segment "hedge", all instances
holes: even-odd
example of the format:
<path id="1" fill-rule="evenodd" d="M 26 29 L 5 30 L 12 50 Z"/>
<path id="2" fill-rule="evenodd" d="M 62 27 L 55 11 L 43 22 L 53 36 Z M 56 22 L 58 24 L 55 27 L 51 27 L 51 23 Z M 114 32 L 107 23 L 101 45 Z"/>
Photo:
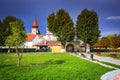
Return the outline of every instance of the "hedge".
<path id="1" fill-rule="evenodd" d="M 19 50 L 18 48 L 19 52 L 36 52 L 36 48 L 23 48 L 25 49 L 19 48 Z M 9 48 L 0 48 L 0 53 L 7 53 Z M 15 53 L 16 51 L 16 49 L 14 48 L 10 48 L 10 53 Z"/>
<path id="2" fill-rule="evenodd" d="M 120 49 L 91 49 L 91 52 L 120 52 Z"/>

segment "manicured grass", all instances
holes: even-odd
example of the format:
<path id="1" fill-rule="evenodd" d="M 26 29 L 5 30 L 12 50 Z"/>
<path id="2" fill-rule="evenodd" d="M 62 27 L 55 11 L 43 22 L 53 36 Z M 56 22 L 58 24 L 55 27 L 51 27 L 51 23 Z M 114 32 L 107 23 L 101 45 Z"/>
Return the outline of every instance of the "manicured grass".
<path id="1" fill-rule="evenodd" d="M 113 70 L 108 68 L 107 68 L 91 62 L 87 61 L 75 56 L 65 53 L 47 53 L 41 54 L 34 53 L 36 54 L 23 54 L 22 60 L 21 63 L 21 67 L 19 68 L 16 66 L 17 62 L 17 58 L 16 54 L 0 54 L 0 80 L 100 80 L 101 75 L 102 75 L 107 72 Z"/>

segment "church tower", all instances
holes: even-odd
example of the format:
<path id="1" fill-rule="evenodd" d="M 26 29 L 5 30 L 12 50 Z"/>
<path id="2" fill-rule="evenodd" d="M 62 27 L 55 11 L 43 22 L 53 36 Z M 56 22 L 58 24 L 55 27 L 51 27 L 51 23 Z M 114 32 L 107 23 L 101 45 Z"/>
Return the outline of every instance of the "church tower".
<path id="1" fill-rule="evenodd" d="M 32 34 L 40 34 L 38 27 L 38 24 L 36 18 L 35 18 L 33 23 L 32 26 Z"/>

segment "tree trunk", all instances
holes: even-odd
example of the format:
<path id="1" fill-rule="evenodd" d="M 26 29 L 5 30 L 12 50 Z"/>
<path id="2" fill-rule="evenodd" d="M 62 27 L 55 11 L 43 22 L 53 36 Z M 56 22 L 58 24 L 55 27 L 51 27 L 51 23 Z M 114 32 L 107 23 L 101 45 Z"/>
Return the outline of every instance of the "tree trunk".
<path id="1" fill-rule="evenodd" d="M 86 53 L 90 53 L 90 44 L 86 43 Z"/>
<path id="2" fill-rule="evenodd" d="M 16 53 L 18 58 L 18 62 L 17 66 L 20 67 L 20 55 L 18 49 L 18 47 L 16 47 Z"/>
<path id="3" fill-rule="evenodd" d="M 63 43 L 62 46 L 61 52 L 65 52 L 65 45 Z"/>
<path id="4" fill-rule="evenodd" d="M 8 52 L 9 54 L 10 52 L 10 47 L 9 45 Z"/>

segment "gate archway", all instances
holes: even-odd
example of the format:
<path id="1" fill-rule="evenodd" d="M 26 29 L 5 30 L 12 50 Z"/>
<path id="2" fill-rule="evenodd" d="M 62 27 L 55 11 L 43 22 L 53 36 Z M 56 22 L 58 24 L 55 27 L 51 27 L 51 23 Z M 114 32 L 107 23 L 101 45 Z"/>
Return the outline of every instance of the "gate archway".
<path id="1" fill-rule="evenodd" d="M 68 44 L 66 47 L 66 51 L 69 52 L 74 52 L 74 45 L 72 44 Z"/>

